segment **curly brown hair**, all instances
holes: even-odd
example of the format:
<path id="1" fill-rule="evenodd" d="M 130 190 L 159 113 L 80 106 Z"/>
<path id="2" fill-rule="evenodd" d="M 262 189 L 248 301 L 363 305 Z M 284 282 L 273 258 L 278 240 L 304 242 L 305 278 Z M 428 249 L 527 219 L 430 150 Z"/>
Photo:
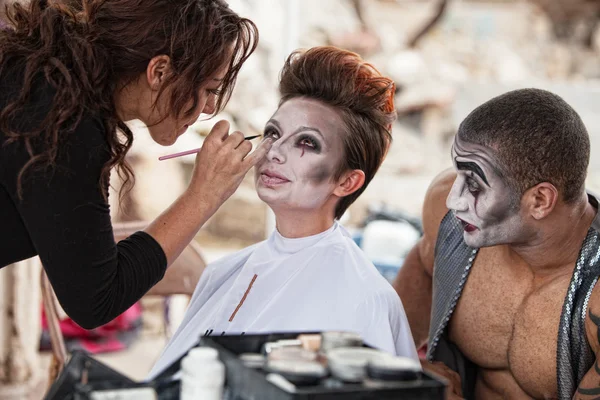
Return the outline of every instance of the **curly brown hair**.
<path id="1" fill-rule="evenodd" d="M 279 87 L 281 95 L 280 105 L 292 98 L 303 97 L 320 101 L 338 110 L 345 124 L 344 147 L 344 158 L 333 178 L 338 180 L 345 171 L 358 169 L 365 173 L 365 181 L 362 187 L 355 192 L 341 199 L 336 207 L 335 218 L 339 219 L 350 205 L 355 201 L 366 188 L 379 168 L 386 154 L 392 139 L 391 126 L 396 117 L 394 103 L 395 83 L 389 78 L 382 76 L 374 66 L 366 62 L 357 54 L 331 46 L 322 46 L 303 51 L 296 51 L 289 56 L 282 70 Z"/>
<path id="2" fill-rule="evenodd" d="M 66 135 L 74 131 L 84 115 L 92 114 L 102 119 L 110 152 L 110 160 L 103 168 L 100 181 L 101 188 L 108 184 L 111 168 L 116 167 L 128 190 L 133 184 L 133 173 L 124 158 L 132 143 L 133 134 L 117 113 L 114 101 L 115 94 L 143 74 L 152 58 L 159 55 L 170 56 L 172 70 L 158 93 L 159 98 L 167 88 L 171 88 L 168 106 L 171 115 L 189 117 L 197 105 L 200 87 L 221 67 L 229 63 L 216 104 L 214 115 L 222 109 L 230 98 L 240 68 L 257 47 L 258 31 L 253 22 L 237 15 L 221 0 L 32 0 L 28 6 L 17 3 L 7 6 L 6 11 L 9 28 L 0 31 L 0 75 L 9 68 L 24 71 L 20 94 L 0 112 L 0 127 L 6 135 L 5 144 L 23 140 L 31 158 L 22 168 L 18 177 L 18 192 L 21 197 L 21 182 L 25 172 L 32 167 L 41 168 L 55 165 L 57 154 Z M 44 78 L 55 91 L 51 108 L 40 125 L 27 132 L 10 125 L 24 109 L 38 78 Z M 44 144 L 43 151 L 34 152 L 33 142 Z"/>

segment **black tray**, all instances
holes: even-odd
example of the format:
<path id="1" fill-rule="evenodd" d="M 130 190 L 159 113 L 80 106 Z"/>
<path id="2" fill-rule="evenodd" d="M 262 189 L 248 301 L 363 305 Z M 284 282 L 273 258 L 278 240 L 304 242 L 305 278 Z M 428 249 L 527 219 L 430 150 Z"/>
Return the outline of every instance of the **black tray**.
<path id="1" fill-rule="evenodd" d="M 264 343 L 284 339 L 296 338 L 300 333 L 277 334 L 202 337 L 198 345 L 215 348 L 219 352 L 219 357 L 226 367 L 225 400 L 364 400 L 377 399 L 430 400 L 444 399 L 446 383 L 428 372 L 423 372 L 419 380 L 403 382 L 383 382 L 376 388 L 366 386 L 362 384 L 347 384 L 335 381 L 331 378 L 326 382 L 315 386 L 297 387 L 294 393 L 288 392 L 266 380 L 267 373 L 262 370 L 245 367 L 237 355 L 244 353 L 259 353 Z M 89 394 L 93 391 L 147 387 L 151 387 L 156 391 L 158 400 L 179 400 L 180 382 L 173 379 L 173 374 L 180 370 L 180 363 L 184 356 L 171 365 L 151 382 L 136 383 L 81 351 L 75 351 L 72 355 L 71 359 L 45 396 L 45 400 L 89 400 Z M 336 387 L 330 387 L 326 384 L 336 382 Z"/>
<path id="2" fill-rule="evenodd" d="M 97 390 L 110 389 L 130 388 L 146 386 L 142 384 L 138 384 L 109 367 L 88 355 L 86 352 L 77 350 L 72 353 L 68 362 L 61 373 L 45 395 L 44 400 L 70 400 L 85 399 L 87 392 L 93 388 Z"/>
<path id="3" fill-rule="evenodd" d="M 239 353 L 259 353 L 263 344 L 267 342 L 283 339 L 289 339 L 297 337 L 299 333 L 287 333 L 281 334 L 226 336 L 217 336 L 201 337 L 199 345 L 215 348 L 219 353 L 221 361 L 226 365 L 226 376 L 227 400 L 327 400 L 342 399 L 346 400 L 389 399 L 418 400 L 444 400 L 446 383 L 426 372 L 422 373 L 421 379 L 403 382 L 382 382 L 375 388 L 366 386 L 361 383 L 357 384 L 345 384 L 338 381 L 336 387 L 331 387 L 332 379 L 316 386 L 297 386 L 294 393 L 288 392 L 266 380 L 267 373 L 261 369 L 246 368 L 238 358 Z"/>

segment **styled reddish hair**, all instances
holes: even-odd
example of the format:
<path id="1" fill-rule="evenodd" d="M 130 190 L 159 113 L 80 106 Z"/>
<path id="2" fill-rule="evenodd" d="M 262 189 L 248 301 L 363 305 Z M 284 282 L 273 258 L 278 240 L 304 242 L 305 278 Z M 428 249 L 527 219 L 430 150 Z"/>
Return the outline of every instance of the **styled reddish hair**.
<path id="1" fill-rule="evenodd" d="M 293 52 L 286 61 L 281 73 L 279 88 L 281 95 L 280 105 L 293 98 L 301 97 L 317 100 L 338 110 L 345 124 L 343 137 L 344 151 L 343 161 L 335 173 L 334 179 L 339 179 L 344 172 L 357 169 L 363 171 L 365 175 L 364 185 L 354 193 L 341 199 L 335 209 L 335 218 L 339 219 L 349 207 L 367 187 L 382 163 L 392 139 L 391 126 L 396 117 L 394 103 L 395 83 L 389 78 L 382 76 L 376 68 L 362 59 L 358 54 L 331 46 L 323 46 Z"/>

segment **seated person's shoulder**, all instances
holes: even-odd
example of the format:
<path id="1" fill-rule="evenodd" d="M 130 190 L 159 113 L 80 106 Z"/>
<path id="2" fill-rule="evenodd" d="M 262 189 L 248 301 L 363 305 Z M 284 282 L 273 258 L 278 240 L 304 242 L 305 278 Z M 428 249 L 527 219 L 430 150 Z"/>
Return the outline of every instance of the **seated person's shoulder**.
<path id="1" fill-rule="evenodd" d="M 377 324 L 383 324 L 381 328 L 387 325 L 391 326 L 392 331 L 397 332 L 405 317 L 405 313 L 403 305 L 400 298 L 390 284 L 377 287 L 373 287 L 356 294 L 356 314 L 364 317 L 369 316 L 366 321 L 378 321 Z"/>
<path id="2" fill-rule="evenodd" d="M 329 279 L 341 279 L 339 288 L 345 292 L 352 292 L 352 301 L 362 302 L 366 296 L 370 296 L 377 292 L 389 290 L 394 294 L 396 293 L 386 280 L 377 269 L 373 263 L 351 238 L 347 237 L 343 240 L 324 246 L 320 246 L 312 250 L 311 256 L 319 259 L 321 265 L 327 265 L 331 267 L 328 272 L 332 274 Z"/>

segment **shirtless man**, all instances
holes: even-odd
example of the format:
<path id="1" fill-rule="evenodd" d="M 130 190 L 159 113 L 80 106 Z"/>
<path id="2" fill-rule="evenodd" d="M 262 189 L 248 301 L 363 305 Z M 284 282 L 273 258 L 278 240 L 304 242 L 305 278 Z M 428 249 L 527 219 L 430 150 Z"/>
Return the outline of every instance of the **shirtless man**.
<path id="1" fill-rule="evenodd" d="M 584 185 L 589 159 L 590 144 L 586 129 L 577 113 L 558 96 L 542 90 L 526 89 L 506 93 L 476 108 L 460 125 L 452 149 L 453 170 L 444 172 L 433 181 L 426 195 L 423 210 L 424 235 L 408 256 L 394 283 L 404 305 L 417 347 L 428 339 L 428 358 L 433 369 L 449 377 L 455 393 L 469 399 L 600 399 L 600 365 L 596 360 L 600 347 L 600 289 L 594 287 L 600 271 L 600 220 L 597 216 L 598 201 L 586 193 Z M 460 374 L 460 385 L 455 375 L 448 367 Z"/>

